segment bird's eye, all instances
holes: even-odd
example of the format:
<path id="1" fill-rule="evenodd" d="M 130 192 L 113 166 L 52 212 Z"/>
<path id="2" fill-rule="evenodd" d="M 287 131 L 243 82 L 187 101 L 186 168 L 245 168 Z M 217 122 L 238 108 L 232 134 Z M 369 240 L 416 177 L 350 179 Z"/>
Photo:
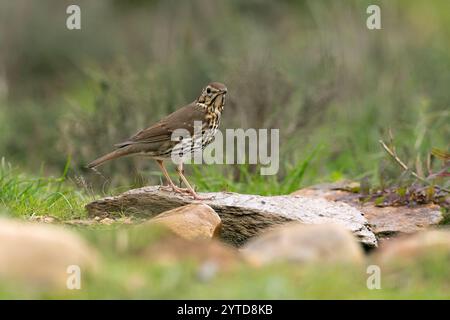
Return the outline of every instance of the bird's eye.
<path id="1" fill-rule="evenodd" d="M 206 90 L 207 94 L 210 94 L 211 93 L 211 89 L 208 87 Z"/>

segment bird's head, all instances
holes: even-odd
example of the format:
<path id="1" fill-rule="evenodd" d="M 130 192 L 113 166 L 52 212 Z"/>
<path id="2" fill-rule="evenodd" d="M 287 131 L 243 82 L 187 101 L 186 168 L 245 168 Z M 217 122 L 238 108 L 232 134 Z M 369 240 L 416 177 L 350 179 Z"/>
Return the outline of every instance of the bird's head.
<path id="1" fill-rule="evenodd" d="M 217 82 L 212 82 L 205 87 L 202 91 L 201 94 L 197 100 L 200 103 L 204 104 L 208 107 L 212 105 L 216 109 L 221 112 L 223 109 L 227 92 L 227 88 L 224 84 Z"/>

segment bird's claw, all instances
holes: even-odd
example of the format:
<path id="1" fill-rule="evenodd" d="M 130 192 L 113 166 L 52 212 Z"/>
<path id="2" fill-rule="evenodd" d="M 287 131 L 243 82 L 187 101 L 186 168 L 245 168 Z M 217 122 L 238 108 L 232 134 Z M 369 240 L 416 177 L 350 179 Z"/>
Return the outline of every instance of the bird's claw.
<path id="1" fill-rule="evenodd" d="M 191 192 L 191 196 L 192 196 L 194 200 L 213 200 L 215 197 L 214 196 L 206 197 L 199 196 L 197 193 L 193 194 Z"/>
<path id="2" fill-rule="evenodd" d="M 189 189 L 185 188 L 181 188 L 176 186 L 166 185 L 164 186 L 160 186 L 160 190 L 172 192 L 183 194 L 190 194 L 190 193 Z"/>
<path id="3" fill-rule="evenodd" d="M 181 188 L 176 186 L 166 185 L 164 186 L 160 186 L 160 190 L 171 192 L 174 192 L 183 195 L 189 195 L 193 197 L 193 200 L 212 200 L 216 198 L 214 196 L 206 197 L 199 196 L 196 192 L 187 188 Z"/>

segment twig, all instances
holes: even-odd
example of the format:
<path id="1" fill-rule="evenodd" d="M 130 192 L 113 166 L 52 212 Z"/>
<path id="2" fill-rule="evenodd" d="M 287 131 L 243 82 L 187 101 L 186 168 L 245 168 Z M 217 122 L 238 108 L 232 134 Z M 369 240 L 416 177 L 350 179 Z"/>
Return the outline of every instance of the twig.
<path id="1" fill-rule="evenodd" d="M 417 179 L 427 184 L 428 185 L 432 185 L 428 180 L 420 176 L 415 172 L 410 169 L 396 154 L 396 153 L 391 150 L 382 140 L 379 140 L 379 142 L 387 153 L 394 159 L 396 163 L 400 165 L 405 172 L 408 172 Z M 450 190 L 440 186 L 434 185 L 437 188 L 450 194 Z"/>

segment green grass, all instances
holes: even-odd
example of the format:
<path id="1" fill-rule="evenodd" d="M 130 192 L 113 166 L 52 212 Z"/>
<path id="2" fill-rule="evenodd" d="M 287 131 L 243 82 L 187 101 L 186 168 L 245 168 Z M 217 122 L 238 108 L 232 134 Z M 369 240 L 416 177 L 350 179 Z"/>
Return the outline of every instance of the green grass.
<path id="1" fill-rule="evenodd" d="M 68 161 L 60 177 L 35 177 L 21 173 L 2 158 L 0 162 L 0 205 L 6 208 L 8 213 L 16 217 L 28 218 L 34 216 L 39 216 L 48 215 L 62 219 L 76 218 L 85 216 L 84 206 L 89 198 L 83 191 L 76 188 L 67 181 L 67 174 L 70 162 Z"/>
<path id="2" fill-rule="evenodd" d="M 210 192 L 221 191 L 228 191 L 248 194 L 271 195 L 282 195 L 291 193 L 305 186 L 302 182 L 308 169 L 315 158 L 320 148 L 315 147 L 311 152 L 294 164 L 280 163 L 280 171 L 284 171 L 283 178 L 278 175 L 264 176 L 260 174 L 261 165 L 251 166 L 247 164 L 239 165 L 234 165 L 231 170 L 227 170 L 226 165 L 222 165 L 198 166 L 194 165 L 190 166 L 192 173 L 191 179 L 200 191 Z"/>

